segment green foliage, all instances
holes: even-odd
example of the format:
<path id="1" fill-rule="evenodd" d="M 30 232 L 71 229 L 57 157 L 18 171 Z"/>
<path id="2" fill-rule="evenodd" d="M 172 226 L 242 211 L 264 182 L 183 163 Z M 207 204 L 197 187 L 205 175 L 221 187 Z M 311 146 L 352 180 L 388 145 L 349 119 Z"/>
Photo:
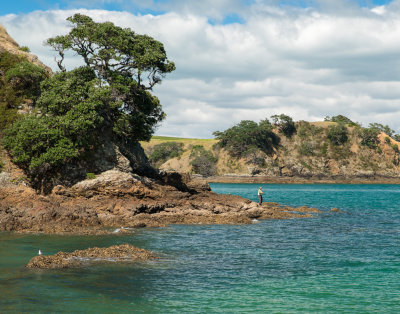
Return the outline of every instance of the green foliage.
<path id="1" fill-rule="evenodd" d="M 387 134 L 387 135 L 391 137 L 393 136 L 395 131 L 391 129 L 388 125 L 383 125 L 379 123 L 370 123 L 369 126 L 369 128 L 378 130 L 379 132 L 383 132 Z"/>
<path id="2" fill-rule="evenodd" d="M 399 154 L 400 152 L 398 144 L 392 144 L 391 146 L 395 153 Z"/>
<path id="3" fill-rule="evenodd" d="M 12 54 L 5 51 L 0 53 L 0 135 L 3 131 L 3 130 L 16 120 L 18 116 L 17 111 L 18 106 L 22 104 L 27 99 L 31 99 L 34 101 L 40 93 L 40 83 L 46 76 L 45 70 L 27 61 L 24 57 Z"/>
<path id="4" fill-rule="evenodd" d="M 84 159 L 99 145 L 110 140 L 125 143 L 149 140 L 157 123 L 166 117 L 157 98 L 150 93 L 151 87 L 161 82 L 162 77 L 175 69 L 174 63 L 168 60 L 162 44 L 148 36 L 136 34 L 129 29 L 120 28 L 109 22 L 97 23 L 87 16 L 77 14 L 67 19 L 73 26 L 69 34 L 48 39 L 47 43 L 60 53 L 61 58 L 58 62 L 61 72 L 43 81 L 39 87 L 39 83 L 44 77 L 44 70 L 21 60 L 8 56 L 4 80 L 13 85 L 13 90 L 28 90 L 31 96 L 39 96 L 36 104 L 37 110 L 34 115 L 26 116 L 14 123 L 5 133 L 4 144 L 11 155 L 14 162 L 27 171 L 34 181 L 39 182 L 48 180 L 50 176 L 60 174 L 60 169 L 69 163 Z M 86 65 L 67 72 L 62 63 L 66 50 L 71 50 L 81 56 Z M 2 124 L 9 124 L 8 120 Z M 0 65 L 6 61 L 1 60 Z"/>
<path id="5" fill-rule="evenodd" d="M 243 120 L 238 124 L 222 132 L 217 131 L 212 134 L 219 140 L 220 146 L 226 149 L 233 157 L 243 157 L 247 154 L 249 150 L 255 147 L 266 153 L 270 153 L 272 151 L 273 147 L 278 145 L 280 141 L 279 137 L 273 132 L 273 127 L 267 118 L 261 121 L 257 124 L 256 122 L 248 120 Z"/>
<path id="6" fill-rule="evenodd" d="M 368 147 L 374 149 L 378 146 L 377 145 L 379 142 L 378 136 L 380 132 L 380 130 L 376 128 L 361 128 L 358 134 L 361 139 L 361 145 L 367 146 Z"/>
<path id="7" fill-rule="evenodd" d="M 31 52 L 29 47 L 25 46 L 21 46 L 19 49 L 19 50 L 29 53 Z"/>
<path id="8" fill-rule="evenodd" d="M 335 122 L 345 124 L 353 124 L 354 122 L 345 116 L 343 115 L 339 115 L 335 116 L 331 116 L 333 117 L 326 116 L 324 119 L 324 121 Z"/>
<path id="9" fill-rule="evenodd" d="M 18 95 L 23 95 L 29 98 L 37 98 L 40 94 L 40 82 L 46 78 L 46 73 L 44 69 L 28 61 L 24 61 L 20 62 L 5 72 L 5 79 L 9 81 L 13 85 L 14 90 L 18 91 Z"/>
<path id="10" fill-rule="evenodd" d="M 400 134 L 394 134 L 392 138 L 398 142 L 400 142 Z"/>
<path id="11" fill-rule="evenodd" d="M 347 142 L 348 138 L 348 131 L 346 126 L 342 123 L 338 123 L 338 124 L 330 126 L 329 127 L 327 131 L 327 136 L 330 141 L 333 145 L 342 145 Z"/>
<path id="12" fill-rule="evenodd" d="M 146 35 L 138 35 L 128 28 L 124 29 L 117 26 L 110 22 L 96 23 L 89 17 L 78 13 L 67 19 L 73 27 L 69 34 L 48 39 L 47 43 L 59 52 L 61 59 L 57 62 L 61 70 L 65 72 L 65 68 L 62 64 L 66 50 L 72 50 L 82 57 L 87 67 L 91 69 L 99 81 L 97 85 L 99 89 L 108 88 L 109 105 L 105 109 L 108 117 L 107 122 L 115 134 L 126 141 L 132 141 L 149 140 L 154 132 L 155 125 L 165 118 L 165 114 L 162 110 L 158 99 L 149 92 L 155 84 L 160 83 L 165 74 L 172 72 L 175 68 L 174 62 L 168 61 L 163 44 Z"/>
<path id="13" fill-rule="evenodd" d="M 41 180 L 44 175 L 79 157 L 83 157 L 97 142 L 97 137 L 104 123 L 105 117 L 105 103 L 108 99 L 109 87 L 99 89 L 97 80 L 90 69 L 84 68 L 80 68 L 67 73 L 60 73 L 46 80 L 42 85 L 42 94 L 36 103 L 41 112 L 41 115 L 26 115 L 14 123 L 10 128 L 6 130 L 3 142 L 5 147 L 13 157 L 13 161 L 27 171 L 35 179 Z"/>
<path id="14" fill-rule="evenodd" d="M 386 136 L 385 139 L 385 143 L 389 145 L 391 145 L 391 142 L 390 137 Z"/>
<path id="15" fill-rule="evenodd" d="M 212 152 L 207 150 L 201 145 L 194 145 L 191 151 L 190 158 L 192 159 L 190 163 L 192 167 L 193 173 L 200 174 L 206 177 L 210 176 L 215 175 L 217 171 L 216 168 L 217 158 L 213 156 Z"/>
<path id="16" fill-rule="evenodd" d="M 178 142 L 163 142 L 165 143 L 158 144 L 153 147 L 151 152 L 149 155 L 149 160 L 152 165 L 156 167 L 158 167 L 169 159 L 173 158 L 178 157 L 183 153 L 183 144 Z"/>
<path id="17" fill-rule="evenodd" d="M 91 180 L 96 178 L 96 175 L 93 173 L 86 173 L 86 179 Z"/>
<path id="18" fill-rule="evenodd" d="M 302 142 L 299 147 L 298 149 L 298 153 L 303 156 L 311 156 L 315 155 L 314 149 L 315 149 L 314 145 L 310 142 Z"/>
<path id="19" fill-rule="evenodd" d="M 290 116 L 283 114 L 279 115 L 275 115 L 271 116 L 272 121 L 273 119 L 273 124 L 278 127 L 279 132 L 283 133 L 286 137 L 291 138 L 296 132 L 296 128 L 295 124 L 293 120 Z"/>
<path id="20" fill-rule="evenodd" d="M 298 122 L 297 133 L 300 138 L 302 138 L 313 137 L 319 134 L 323 131 L 323 128 L 319 127 L 316 126 L 306 121 L 300 121 Z"/>

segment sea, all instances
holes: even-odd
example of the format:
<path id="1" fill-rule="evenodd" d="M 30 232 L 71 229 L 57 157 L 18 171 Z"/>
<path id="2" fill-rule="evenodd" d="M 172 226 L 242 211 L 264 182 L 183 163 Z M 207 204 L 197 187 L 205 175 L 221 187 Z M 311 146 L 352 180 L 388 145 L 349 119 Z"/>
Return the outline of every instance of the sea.
<path id="1" fill-rule="evenodd" d="M 262 184 L 265 201 L 292 206 L 310 206 L 323 210 L 313 218 L 255 221 L 248 225 L 173 225 L 163 228 L 142 228 L 128 235 L 83 236 L 63 236 L 57 235 L 0 233 L 0 313 L 400 313 L 400 185 L 300 185 Z M 97 246 L 103 247 L 128 243 L 154 252 L 160 259 L 132 264 L 107 263 L 75 269 L 43 270 L 24 268 L 29 260 L 41 250 L 45 255 Z M 212 190 L 219 193 L 235 194 L 257 201 L 257 184 L 216 184 L 211 184 Z M 331 208 L 337 208 L 341 212 L 332 212 Z"/>

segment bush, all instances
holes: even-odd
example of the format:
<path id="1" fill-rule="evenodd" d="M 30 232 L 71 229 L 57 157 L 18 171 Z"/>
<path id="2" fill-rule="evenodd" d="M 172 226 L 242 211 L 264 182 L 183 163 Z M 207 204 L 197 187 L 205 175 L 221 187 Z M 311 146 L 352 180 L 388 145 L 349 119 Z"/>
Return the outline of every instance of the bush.
<path id="1" fill-rule="evenodd" d="M 335 125 L 329 126 L 327 133 L 327 136 L 330 141 L 333 145 L 342 145 L 347 142 L 348 138 L 348 132 L 347 127 L 342 123 L 340 123 Z"/>
<path id="2" fill-rule="evenodd" d="M 279 132 L 283 133 L 286 137 L 291 138 L 296 132 L 296 127 L 294 122 L 290 116 L 283 114 L 279 115 L 275 115 L 271 116 L 274 125 L 278 127 Z"/>
<path id="3" fill-rule="evenodd" d="M 224 148 L 234 157 L 245 157 L 248 153 L 249 150 L 255 147 L 266 153 L 270 153 L 273 149 L 273 147 L 278 145 L 280 141 L 279 137 L 273 132 L 273 125 L 266 119 L 261 121 L 257 124 L 256 122 L 248 120 L 243 120 L 238 124 L 222 132 L 217 131 L 212 134 L 219 140 L 219 145 Z"/>
<path id="4" fill-rule="evenodd" d="M 168 160 L 172 158 L 179 157 L 183 152 L 183 143 L 173 142 L 167 142 L 159 144 L 158 144 L 153 147 L 149 156 L 149 160 L 151 164 L 155 167 L 159 166 Z"/>
<path id="5" fill-rule="evenodd" d="M 374 149 L 378 146 L 377 145 L 379 142 L 378 136 L 380 132 L 381 131 L 376 128 L 361 128 L 358 135 L 361 139 L 361 145 L 367 146 L 368 147 Z"/>
<path id="6" fill-rule="evenodd" d="M 399 148 L 397 144 L 393 144 L 391 145 L 392 149 L 396 152 L 395 153 L 399 154 L 397 153 L 400 153 L 400 152 Z"/>
<path id="7" fill-rule="evenodd" d="M 324 128 L 318 127 L 306 121 L 299 121 L 297 129 L 297 133 L 300 138 L 306 138 L 310 136 L 313 137 L 322 132 Z"/>
<path id="8" fill-rule="evenodd" d="M 324 121 L 335 122 L 345 124 L 353 124 L 354 122 L 345 116 L 341 115 L 336 115 L 338 116 L 331 116 L 333 117 L 326 116 L 324 119 Z"/>
<path id="9" fill-rule="evenodd" d="M 29 47 L 25 46 L 21 46 L 19 49 L 19 50 L 29 53 L 31 52 Z"/>
<path id="10" fill-rule="evenodd" d="M 299 147 L 298 149 L 298 153 L 303 156 L 313 156 L 314 154 L 314 145 L 312 143 L 308 142 L 302 142 Z"/>
<path id="11" fill-rule="evenodd" d="M 206 177 L 211 176 L 216 174 L 217 172 L 216 166 L 217 160 L 210 151 L 205 150 L 203 146 L 199 145 L 195 145 L 192 149 L 190 156 L 192 159 L 190 163 L 192 167 L 193 173 L 200 174 Z"/>

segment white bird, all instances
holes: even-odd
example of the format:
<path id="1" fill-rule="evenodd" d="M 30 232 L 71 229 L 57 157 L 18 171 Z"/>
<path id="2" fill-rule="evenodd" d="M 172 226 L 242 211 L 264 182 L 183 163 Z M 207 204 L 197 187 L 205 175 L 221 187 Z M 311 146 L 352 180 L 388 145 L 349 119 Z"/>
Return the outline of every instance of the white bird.
<path id="1" fill-rule="evenodd" d="M 38 255 L 42 255 L 42 253 L 40 249 L 39 248 Z"/>

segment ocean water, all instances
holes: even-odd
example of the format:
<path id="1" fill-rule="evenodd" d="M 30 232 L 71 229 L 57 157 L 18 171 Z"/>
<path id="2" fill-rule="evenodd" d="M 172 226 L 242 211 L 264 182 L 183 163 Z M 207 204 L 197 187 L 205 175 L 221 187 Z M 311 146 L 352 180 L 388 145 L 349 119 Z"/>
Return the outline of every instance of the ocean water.
<path id="1" fill-rule="evenodd" d="M 0 232 L 0 313 L 400 313 L 400 185 L 291 185 L 263 184 L 264 200 L 292 206 L 306 205 L 325 210 L 312 219 L 299 219 L 260 221 L 250 225 L 182 225 L 138 230 L 132 235 L 85 236 L 24 235 Z M 96 246 L 107 246 L 127 243 L 153 251 L 160 256 L 159 260 L 134 264 L 113 264 L 64 270 L 30 270 L 23 267 L 40 248 L 44 255 Z M 215 192 L 236 194 L 256 200 L 258 184 L 211 184 Z M 339 208 L 343 213 L 330 212 L 331 207 Z"/>

